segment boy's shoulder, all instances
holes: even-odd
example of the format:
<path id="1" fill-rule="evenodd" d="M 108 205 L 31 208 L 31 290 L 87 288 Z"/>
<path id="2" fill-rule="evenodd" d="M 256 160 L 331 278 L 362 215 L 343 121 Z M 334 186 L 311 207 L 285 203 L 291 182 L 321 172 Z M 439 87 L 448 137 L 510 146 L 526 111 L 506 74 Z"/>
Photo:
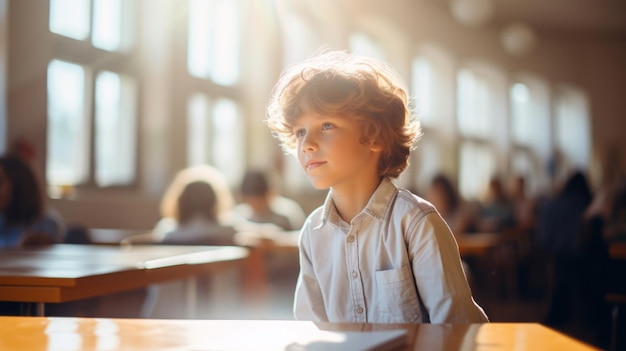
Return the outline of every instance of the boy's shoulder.
<path id="1" fill-rule="evenodd" d="M 406 212 L 410 212 L 416 214 L 420 214 L 425 215 L 432 212 L 436 212 L 435 208 L 430 202 L 406 189 L 402 188 L 398 188 L 397 195 L 394 200 L 393 209 L 395 211 Z"/>

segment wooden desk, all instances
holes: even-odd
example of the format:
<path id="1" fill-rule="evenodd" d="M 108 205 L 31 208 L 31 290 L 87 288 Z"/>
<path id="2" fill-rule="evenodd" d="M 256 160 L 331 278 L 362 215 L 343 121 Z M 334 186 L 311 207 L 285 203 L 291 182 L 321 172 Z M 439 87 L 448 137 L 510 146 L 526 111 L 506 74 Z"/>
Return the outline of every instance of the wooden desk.
<path id="1" fill-rule="evenodd" d="M 170 280 L 191 278 L 243 262 L 249 253 L 247 249 L 239 247 L 185 246 L 146 245 L 123 248 L 110 246 L 58 244 L 40 248 L 13 250 L 0 250 L 0 301 L 34 302 L 38 304 L 37 314 L 44 315 L 44 303 L 58 303 L 99 296 L 135 289 Z"/>
<path id="2" fill-rule="evenodd" d="M 626 242 L 614 242 L 609 244 L 609 255 L 611 259 L 620 260 L 626 260 Z"/>
<path id="3" fill-rule="evenodd" d="M 241 232 L 236 234 L 235 241 L 238 245 L 259 248 L 265 251 L 270 251 L 274 252 L 278 251 L 293 252 L 297 252 L 299 232 L 281 232 L 261 235 L 249 232 Z M 461 256 L 478 255 L 483 255 L 496 246 L 501 242 L 501 235 L 496 233 L 470 233 L 456 236 L 457 242 Z"/>
<path id="4" fill-rule="evenodd" d="M 316 323 L 301 321 L 259 320 L 180 320 L 76 318 L 12 317 L 0 317 L 0 349 L 41 350 L 218 350 L 232 350 L 242 351 L 251 350 L 345 350 L 356 351 L 370 348 L 372 342 L 390 337 L 393 341 L 372 349 L 379 350 L 393 349 L 398 350 L 462 351 L 479 350 L 499 351 L 512 350 L 524 351 L 561 350 L 575 351 L 598 350 L 585 344 L 539 324 L 529 323 L 506 323 L 441 325 L 421 324 L 362 324 Z"/>
<path id="5" fill-rule="evenodd" d="M 298 264 L 297 260 L 299 232 L 295 231 L 289 232 L 258 233 L 250 232 L 240 232 L 236 234 L 235 239 L 236 244 L 251 248 L 250 256 L 245 269 L 246 275 L 244 282 L 245 288 L 251 300 L 265 301 L 268 291 L 268 275 L 267 260 L 270 255 L 290 255 L 294 256 L 294 264 Z M 460 254 L 463 257 L 473 256 L 478 257 L 487 257 L 491 250 L 498 246 L 500 243 L 501 236 L 496 233 L 473 233 L 456 236 Z"/>
<path id="6" fill-rule="evenodd" d="M 462 234 L 455 237 L 458 245 L 460 254 L 462 257 L 469 256 L 484 256 L 491 250 L 497 246 L 500 242 L 500 235 L 496 233 L 471 233 L 469 234 Z"/>

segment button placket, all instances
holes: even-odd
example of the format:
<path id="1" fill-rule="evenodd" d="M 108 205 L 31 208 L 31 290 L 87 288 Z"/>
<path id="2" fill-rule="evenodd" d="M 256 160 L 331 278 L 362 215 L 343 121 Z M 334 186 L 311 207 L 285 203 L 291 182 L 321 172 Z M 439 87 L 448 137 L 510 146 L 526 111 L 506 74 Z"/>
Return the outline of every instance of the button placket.
<path id="1" fill-rule="evenodd" d="M 359 273 L 359 258 L 358 241 L 356 240 L 357 230 L 350 230 L 346 238 L 346 249 L 348 269 L 348 273 L 351 278 L 350 281 L 350 287 L 352 298 L 355 322 L 366 322 L 365 303 L 364 293 L 360 274 Z"/>

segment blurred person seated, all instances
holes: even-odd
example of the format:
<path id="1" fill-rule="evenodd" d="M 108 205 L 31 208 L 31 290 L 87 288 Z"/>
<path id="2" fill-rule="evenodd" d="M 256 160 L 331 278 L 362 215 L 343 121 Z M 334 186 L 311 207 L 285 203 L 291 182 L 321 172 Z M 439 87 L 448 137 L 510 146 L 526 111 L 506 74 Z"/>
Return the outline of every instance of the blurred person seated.
<path id="1" fill-rule="evenodd" d="M 561 191 L 553 198 L 546 201 L 539 209 L 536 234 L 539 246 L 546 256 L 548 279 L 553 285 L 549 292 L 549 308 L 544 323 L 550 326 L 560 326 L 572 321 L 578 308 L 575 299 L 580 290 L 581 264 L 580 258 L 582 249 L 581 244 L 582 240 L 581 235 L 583 231 L 585 220 L 585 212 L 591 203 L 592 195 L 587 178 L 580 170 L 572 174 L 567 180 Z"/>
<path id="2" fill-rule="evenodd" d="M 299 230 L 303 224 L 306 217 L 304 212 L 298 203 L 290 199 L 279 195 L 271 184 L 265 172 L 254 170 L 248 170 L 244 176 L 239 189 L 242 202 L 234 207 L 233 212 L 239 219 L 239 227 L 244 230 L 258 230 L 258 226 L 248 224 L 270 224 L 275 226 L 277 230 L 288 231 Z"/>
<path id="3" fill-rule="evenodd" d="M 432 179 L 430 188 L 424 197 L 434 205 L 455 235 L 462 235 L 473 230 L 473 214 L 471 208 L 459 195 L 457 189 L 453 184 L 449 177 L 443 174 L 438 174 Z"/>
<path id="4" fill-rule="evenodd" d="M 161 202 L 161 211 L 162 217 L 156 225 L 152 233 L 137 235 L 130 242 L 141 243 L 149 242 L 174 245 L 235 245 L 234 238 L 236 231 L 230 224 L 230 212 L 234 203 L 232 194 L 223 174 L 215 168 L 208 165 L 199 165 L 184 169 L 177 173 L 165 192 Z M 185 298 L 187 291 L 186 282 L 174 281 L 149 287 L 146 298 L 141 308 L 140 316 L 152 318 L 185 318 Z M 225 296 L 237 296 L 236 291 L 228 291 L 228 286 L 236 286 L 236 275 L 232 275 L 233 272 L 215 272 L 209 277 L 201 277 L 197 279 L 197 291 L 199 298 L 198 315 L 207 316 L 207 296 L 221 293 Z"/>
<path id="5" fill-rule="evenodd" d="M 485 195 L 481 202 L 476 223 L 476 230 L 483 232 L 503 232 L 516 226 L 516 218 L 513 203 L 507 194 L 501 180 L 498 176 L 494 176 L 489 180 Z"/>
<path id="6" fill-rule="evenodd" d="M 46 207 L 45 195 L 42 184 L 29 163 L 18 155 L 8 154 L 0 157 L 0 249 L 18 249 L 26 247 L 61 243 L 64 238 L 64 222 L 60 215 L 51 208 Z M 20 303 L 0 301 L 0 315 L 20 315 Z"/>
<path id="7" fill-rule="evenodd" d="M 527 194 L 526 178 L 520 174 L 513 177 L 511 187 L 511 199 L 514 209 L 515 220 L 518 228 L 519 228 L 525 232 L 529 232 L 534 229 L 536 220 L 536 201 Z"/>
<path id="8" fill-rule="evenodd" d="M 0 248 L 18 248 L 26 246 L 43 245 L 63 242 L 65 227 L 62 217 L 54 210 L 46 206 L 44 187 L 29 163 L 17 156 L 11 155 L 0 156 Z"/>
<path id="9" fill-rule="evenodd" d="M 157 241 L 164 244 L 229 245 L 233 245 L 233 237 L 235 230 L 228 222 L 227 215 L 234 202 L 229 187 L 222 174 L 216 169 L 207 165 L 201 165 L 188 168 L 181 171 L 177 174 L 165 193 L 161 205 L 162 219 L 156 224 L 153 234 Z"/>

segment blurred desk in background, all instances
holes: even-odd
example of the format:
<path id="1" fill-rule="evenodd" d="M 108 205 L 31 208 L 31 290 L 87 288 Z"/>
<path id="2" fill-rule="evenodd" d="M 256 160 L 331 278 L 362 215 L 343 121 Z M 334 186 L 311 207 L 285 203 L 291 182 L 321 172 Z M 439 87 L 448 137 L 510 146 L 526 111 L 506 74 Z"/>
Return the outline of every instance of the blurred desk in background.
<path id="1" fill-rule="evenodd" d="M 152 230 L 127 229 L 105 228 L 88 228 L 88 236 L 91 243 L 98 244 L 119 245 L 122 240 L 132 236 L 140 235 L 145 234 L 150 232 Z"/>
<path id="2" fill-rule="evenodd" d="M 455 237 L 458 245 L 461 257 L 472 256 L 485 256 L 493 249 L 499 245 L 501 241 L 501 235 L 497 233 L 465 233 L 467 234 L 462 234 Z"/>
<path id="3" fill-rule="evenodd" d="M 177 279 L 190 279 L 190 288 L 196 289 L 193 283 L 196 276 L 209 273 L 243 263 L 248 255 L 248 250 L 240 247 L 186 246 L 144 245 L 127 248 L 93 245 L 57 244 L 43 247 L 14 250 L 0 250 L 0 301 L 30 302 L 37 304 L 37 315 L 44 315 L 44 304 L 67 302 L 145 287 L 154 284 Z M 188 293 L 189 313 L 193 312 L 195 301 L 194 290 L 190 289 Z"/>
<path id="4" fill-rule="evenodd" d="M 611 259 L 620 260 L 626 260 L 626 242 L 613 242 L 609 244 L 609 255 Z"/>
<path id="5" fill-rule="evenodd" d="M 296 272 L 299 270 L 298 247 L 299 231 L 275 231 L 271 232 L 240 232 L 236 234 L 234 240 L 236 244 L 249 248 L 250 252 L 244 271 L 243 287 L 249 301 L 255 304 L 263 304 L 267 300 L 271 283 L 270 278 L 272 266 L 273 262 L 277 261 L 282 265 L 289 265 L 284 269 L 291 269 Z M 295 278 L 294 276 L 293 283 L 295 289 Z"/>
<path id="6" fill-rule="evenodd" d="M 316 323 L 304 321 L 270 320 L 213 320 L 66 318 L 25 317 L 0 317 L 0 347 L 4 349 L 39 350 L 84 350 L 88 349 L 125 350 L 235 350 L 240 351 L 255 350 L 408 350 L 452 351 L 485 350 L 502 351 L 506 350 L 529 351 L 558 350 L 579 351 L 598 350 L 579 341 L 539 324 L 531 323 L 445 324 L 367 324 L 345 323 Z"/>

